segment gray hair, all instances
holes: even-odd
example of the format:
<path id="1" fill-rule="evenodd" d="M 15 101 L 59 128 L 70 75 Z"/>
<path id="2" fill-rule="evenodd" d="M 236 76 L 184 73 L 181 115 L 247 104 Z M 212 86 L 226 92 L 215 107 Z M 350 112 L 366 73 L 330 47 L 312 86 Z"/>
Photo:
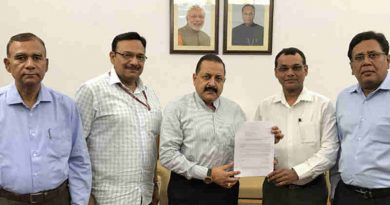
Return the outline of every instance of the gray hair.
<path id="1" fill-rule="evenodd" d="M 187 14 L 186 17 L 188 17 L 191 11 L 194 10 L 198 9 L 201 10 L 203 15 L 205 16 L 205 12 L 203 8 L 196 4 L 194 5 L 188 8 L 190 9 L 187 10 Z"/>

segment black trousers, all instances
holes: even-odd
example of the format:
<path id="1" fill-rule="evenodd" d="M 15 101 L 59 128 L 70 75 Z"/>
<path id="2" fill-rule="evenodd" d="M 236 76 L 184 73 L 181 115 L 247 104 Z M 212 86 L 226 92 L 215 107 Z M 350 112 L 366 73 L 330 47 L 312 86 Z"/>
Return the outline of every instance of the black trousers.
<path id="1" fill-rule="evenodd" d="M 34 205 L 70 205 L 71 203 L 70 195 L 69 190 L 67 185 L 66 188 L 59 193 L 58 194 L 57 196 L 39 203 L 34 203 Z M 0 205 L 31 205 L 31 203 L 26 202 L 22 202 L 10 200 L 4 197 L 0 197 Z"/>
<path id="2" fill-rule="evenodd" d="M 171 205 L 237 205 L 238 201 L 239 183 L 235 184 L 234 186 L 229 189 L 224 188 L 214 183 L 206 184 L 201 180 L 194 179 L 188 180 L 184 177 L 173 172 L 171 172 L 170 180 L 168 186 L 168 204 Z"/>
<path id="3" fill-rule="evenodd" d="M 278 187 L 273 184 L 269 182 L 265 178 L 263 185 L 263 205 L 326 205 L 328 196 L 328 193 L 325 179 L 326 178 L 322 175 L 305 185 L 300 186 L 294 185 L 284 186 Z"/>
<path id="4" fill-rule="evenodd" d="M 333 202 L 333 205 L 342 205 L 347 204 L 347 205 L 351 204 L 356 205 L 390 205 L 390 194 L 386 196 L 375 197 L 373 194 L 373 198 L 368 198 L 363 195 L 363 194 L 353 190 L 353 189 L 347 187 L 347 185 L 341 180 L 340 180 L 336 187 L 335 194 Z"/>

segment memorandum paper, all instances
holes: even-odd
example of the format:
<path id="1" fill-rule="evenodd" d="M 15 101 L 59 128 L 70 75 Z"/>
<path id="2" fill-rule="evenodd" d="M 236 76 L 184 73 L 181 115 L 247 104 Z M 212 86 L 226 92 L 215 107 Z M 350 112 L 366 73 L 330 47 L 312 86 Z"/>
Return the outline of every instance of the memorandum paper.
<path id="1" fill-rule="evenodd" d="M 266 176 L 273 171 L 274 151 L 274 137 L 271 131 L 272 126 L 269 122 L 261 121 L 253 121 L 251 122 L 245 122 L 236 133 L 235 138 L 234 163 L 234 170 L 242 172 L 236 177 L 262 176 Z"/>

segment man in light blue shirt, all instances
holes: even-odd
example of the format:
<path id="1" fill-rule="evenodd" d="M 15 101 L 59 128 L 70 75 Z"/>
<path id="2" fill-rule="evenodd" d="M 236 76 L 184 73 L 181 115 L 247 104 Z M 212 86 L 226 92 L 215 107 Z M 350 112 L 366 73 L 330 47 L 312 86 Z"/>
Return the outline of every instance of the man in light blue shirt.
<path id="1" fill-rule="evenodd" d="M 23 33 L 12 36 L 7 45 L 7 56 L 4 60 L 6 70 L 14 76 L 15 82 L 0 91 L 0 205 L 22 205 L 27 204 L 54 205 L 87 205 L 91 187 L 91 170 L 90 161 L 82 131 L 80 118 L 75 104 L 70 98 L 44 86 L 41 82 L 48 69 L 48 60 L 46 56 L 46 50 L 43 40 L 31 33 Z"/>
<path id="2" fill-rule="evenodd" d="M 353 75 L 357 78 L 358 84 L 347 88 L 340 93 L 337 100 L 336 109 L 337 124 L 341 147 L 338 166 L 338 171 L 341 177 L 336 188 L 333 202 L 336 205 L 352 204 L 357 205 L 386 205 L 390 204 L 390 111 L 389 107 L 390 99 L 390 79 L 388 72 L 390 59 L 389 54 L 389 44 L 384 35 L 370 31 L 360 33 L 355 36 L 350 43 L 348 54 Z M 337 180 L 337 174 L 332 178 Z"/>

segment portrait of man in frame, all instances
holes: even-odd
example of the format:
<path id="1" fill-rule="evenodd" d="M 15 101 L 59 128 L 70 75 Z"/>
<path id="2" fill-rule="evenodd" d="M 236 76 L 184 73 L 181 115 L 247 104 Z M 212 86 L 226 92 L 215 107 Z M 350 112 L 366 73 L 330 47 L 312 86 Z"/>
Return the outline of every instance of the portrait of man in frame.
<path id="1" fill-rule="evenodd" d="M 170 0 L 170 53 L 218 53 L 218 6 L 219 4 L 218 0 Z"/>
<path id="2" fill-rule="evenodd" d="M 273 0 L 225 0 L 224 13 L 224 42 L 223 51 L 224 53 L 247 54 L 271 54 L 272 48 L 272 27 L 273 5 Z"/>

